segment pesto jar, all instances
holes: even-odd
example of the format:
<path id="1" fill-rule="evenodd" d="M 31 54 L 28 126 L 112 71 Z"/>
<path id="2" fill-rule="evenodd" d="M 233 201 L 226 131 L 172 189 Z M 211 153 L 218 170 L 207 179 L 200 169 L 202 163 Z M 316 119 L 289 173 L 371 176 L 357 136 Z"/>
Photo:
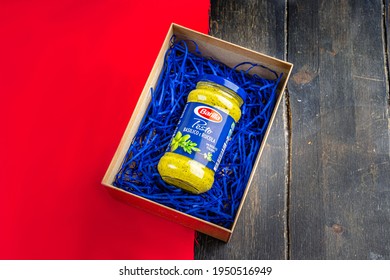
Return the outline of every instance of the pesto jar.
<path id="1" fill-rule="evenodd" d="M 208 191 L 212 186 L 214 182 L 214 175 L 220 163 L 235 126 L 241 116 L 241 107 L 244 102 L 246 95 L 245 91 L 232 82 L 224 78 L 214 75 L 203 75 L 199 80 L 195 89 L 190 92 L 187 99 L 187 102 L 167 150 L 158 163 L 158 171 L 164 181 L 169 184 L 183 189 L 191 193 L 198 194 Z"/>

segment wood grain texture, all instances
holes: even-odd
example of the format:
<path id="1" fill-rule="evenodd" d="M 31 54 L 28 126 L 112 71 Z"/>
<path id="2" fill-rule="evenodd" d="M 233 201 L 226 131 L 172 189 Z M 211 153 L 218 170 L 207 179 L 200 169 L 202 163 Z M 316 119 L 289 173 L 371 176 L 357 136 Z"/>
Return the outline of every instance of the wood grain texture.
<path id="1" fill-rule="evenodd" d="M 287 147 L 285 114 L 286 116 L 285 100 L 283 100 L 276 117 L 255 176 L 231 240 L 227 244 L 202 234 L 198 234 L 195 249 L 195 259 L 287 259 L 286 218 L 286 175 L 288 151 Z M 285 5 L 284 1 L 224 1 L 211 1 L 210 30 L 211 35 L 278 58 L 284 59 L 285 53 Z"/>
<path id="2" fill-rule="evenodd" d="M 389 103 L 388 103 L 390 107 L 390 103 L 389 86 L 390 78 L 390 60 L 389 56 L 390 52 L 390 23 L 390 3 L 389 5 L 390 0 L 384 0 L 383 11 L 383 34 L 385 56 L 386 62 L 387 90 Z"/>
<path id="3" fill-rule="evenodd" d="M 390 169 L 389 146 L 389 113 L 385 49 L 383 14 L 383 5 L 381 1 L 306 1 L 298 0 L 289 2 L 288 13 L 288 60 L 294 64 L 294 71 L 289 83 L 292 124 L 291 192 L 289 213 L 290 255 L 292 259 L 390 259 Z"/>

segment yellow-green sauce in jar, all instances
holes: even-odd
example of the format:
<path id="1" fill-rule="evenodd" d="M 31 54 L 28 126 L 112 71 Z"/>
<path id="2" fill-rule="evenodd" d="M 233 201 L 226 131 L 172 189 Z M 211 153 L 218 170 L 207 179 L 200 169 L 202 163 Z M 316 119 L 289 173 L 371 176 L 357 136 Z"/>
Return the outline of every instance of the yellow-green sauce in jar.
<path id="1" fill-rule="evenodd" d="M 199 80 L 195 89 L 190 92 L 182 115 L 166 152 L 160 160 L 158 164 L 158 170 L 163 180 L 167 183 L 183 189 L 194 194 L 199 194 L 207 191 L 213 186 L 215 172 L 218 168 L 225 150 L 230 139 L 236 123 L 238 122 L 241 116 L 241 107 L 244 102 L 246 96 L 246 92 L 231 81 L 216 75 L 203 75 Z"/>

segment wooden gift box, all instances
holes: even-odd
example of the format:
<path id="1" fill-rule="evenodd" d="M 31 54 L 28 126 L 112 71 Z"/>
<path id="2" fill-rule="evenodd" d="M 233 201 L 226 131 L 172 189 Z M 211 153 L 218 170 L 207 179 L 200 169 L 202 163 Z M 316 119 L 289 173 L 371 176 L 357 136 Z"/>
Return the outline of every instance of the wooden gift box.
<path id="1" fill-rule="evenodd" d="M 227 242 L 231 237 L 257 167 L 278 107 L 282 98 L 287 82 L 292 70 L 293 65 L 287 62 L 256 52 L 204 34 L 189 29 L 173 23 L 170 27 L 154 65 L 145 85 L 126 129 L 114 156 L 104 177 L 102 183 L 112 195 L 133 205 L 155 214 L 214 237 Z M 164 63 L 164 56 L 170 45 L 170 39 L 174 35 L 179 39 L 194 40 L 198 45 L 203 56 L 210 57 L 222 62 L 231 67 L 245 61 L 261 64 L 277 72 L 278 74 L 283 73 L 282 78 L 277 90 L 277 100 L 268 126 L 261 146 L 259 151 L 239 207 L 232 227 L 228 229 L 168 207 L 137 195 L 125 191 L 114 186 L 113 183 L 118 172 L 146 111 L 151 99 L 150 89 L 155 87 Z M 265 78 L 275 78 L 266 76 L 270 73 L 258 69 L 256 73 Z"/>

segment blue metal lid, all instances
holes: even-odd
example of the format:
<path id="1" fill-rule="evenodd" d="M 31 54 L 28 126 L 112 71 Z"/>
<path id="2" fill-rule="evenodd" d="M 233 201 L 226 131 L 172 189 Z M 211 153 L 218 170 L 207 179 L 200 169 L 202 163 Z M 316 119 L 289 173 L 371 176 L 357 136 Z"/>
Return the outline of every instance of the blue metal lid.
<path id="1" fill-rule="evenodd" d="M 245 90 L 237 85 L 231 81 L 221 77 L 217 75 L 209 74 L 205 74 L 200 76 L 199 81 L 207 81 L 216 83 L 225 87 L 233 91 L 238 94 L 245 103 L 246 96 L 247 94 Z"/>

